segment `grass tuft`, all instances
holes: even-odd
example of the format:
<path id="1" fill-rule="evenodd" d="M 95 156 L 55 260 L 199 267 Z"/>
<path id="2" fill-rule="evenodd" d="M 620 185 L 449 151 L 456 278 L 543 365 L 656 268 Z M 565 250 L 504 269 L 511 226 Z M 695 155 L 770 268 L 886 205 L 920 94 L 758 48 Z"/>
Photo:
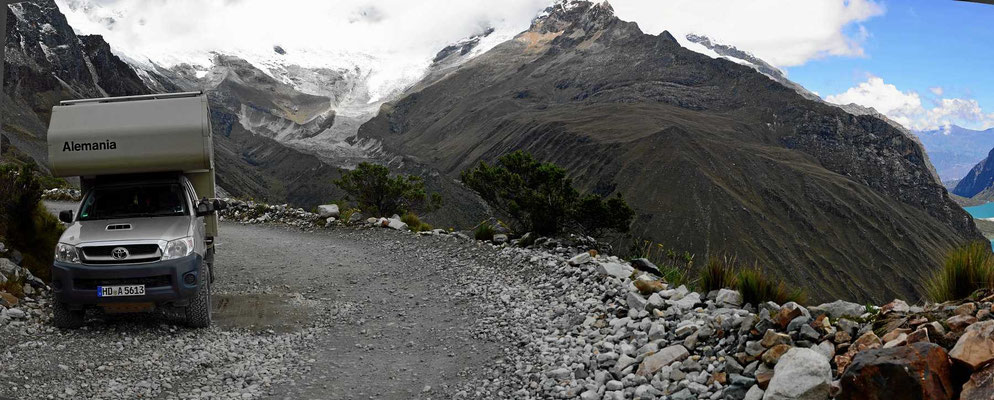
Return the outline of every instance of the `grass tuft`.
<path id="1" fill-rule="evenodd" d="M 805 292 L 799 288 L 789 290 L 783 281 L 772 282 L 757 266 L 750 268 L 743 268 L 738 271 L 736 279 L 737 283 L 736 287 L 742 295 L 744 303 L 756 305 L 768 301 L 772 301 L 778 304 L 783 304 L 792 301 L 801 304 L 806 303 L 807 297 Z"/>
<path id="2" fill-rule="evenodd" d="M 488 241 L 493 240 L 496 231 L 494 227 L 485 221 L 484 223 L 482 223 L 475 229 L 474 234 L 475 239 L 478 240 Z"/>
<path id="3" fill-rule="evenodd" d="M 952 250 L 947 254 L 941 270 L 936 272 L 926 285 L 926 292 L 929 298 L 937 302 L 961 299 L 968 297 L 979 289 L 990 288 L 994 287 L 994 256 L 991 251 L 991 245 L 987 242 L 976 242 Z"/>
<path id="4" fill-rule="evenodd" d="M 735 288 L 737 284 L 735 269 L 736 258 L 725 255 L 721 257 L 713 256 L 709 258 L 707 263 L 701 271 L 699 279 L 699 286 L 704 293 L 725 288 Z"/>
<path id="5" fill-rule="evenodd" d="M 433 229 L 433 227 L 426 223 L 422 222 L 416 214 L 409 212 L 401 216 L 401 221 L 408 225 L 408 228 L 415 232 L 429 231 Z"/>

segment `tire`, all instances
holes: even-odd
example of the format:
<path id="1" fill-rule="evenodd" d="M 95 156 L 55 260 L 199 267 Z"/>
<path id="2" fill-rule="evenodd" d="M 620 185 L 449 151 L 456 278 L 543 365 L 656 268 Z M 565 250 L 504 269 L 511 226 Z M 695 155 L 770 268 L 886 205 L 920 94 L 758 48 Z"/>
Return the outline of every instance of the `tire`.
<path id="1" fill-rule="evenodd" d="M 84 324 L 85 310 L 72 310 L 64 303 L 58 302 L 53 303 L 53 323 L 55 327 L 62 329 L 76 329 L 82 327 Z"/>
<path id="2" fill-rule="evenodd" d="M 195 296 L 185 310 L 187 326 L 194 328 L 206 328 L 210 327 L 212 318 L 211 305 L 211 289 L 210 268 L 208 264 L 204 263 L 201 275 L 202 283 L 199 287 Z"/>

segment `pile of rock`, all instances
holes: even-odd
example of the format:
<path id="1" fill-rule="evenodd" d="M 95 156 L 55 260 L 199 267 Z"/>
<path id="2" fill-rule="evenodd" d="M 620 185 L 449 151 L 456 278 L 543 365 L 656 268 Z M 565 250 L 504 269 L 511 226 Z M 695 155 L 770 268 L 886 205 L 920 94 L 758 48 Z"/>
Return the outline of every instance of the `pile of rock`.
<path id="1" fill-rule="evenodd" d="M 994 323 L 992 298 L 919 307 L 897 300 L 880 308 L 839 301 L 808 307 L 793 303 L 748 305 L 737 291 L 724 289 L 705 294 L 669 285 L 648 271 L 653 266 L 646 259 L 630 262 L 586 251 L 566 257 L 561 252 L 578 250 L 575 246 L 551 252 L 539 247 L 523 248 L 507 246 L 501 251 L 538 290 L 526 294 L 497 284 L 467 286 L 468 295 L 499 299 L 502 306 L 484 313 L 473 332 L 482 337 L 522 344 L 505 349 L 506 359 L 459 392 L 466 398 L 513 393 L 514 398 L 647 399 L 877 399 L 894 398 L 965 399 L 994 398 Z"/>
<path id="2" fill-rule="evenodd" d="M 231 198 L 225 200 L 229 207 L 220 213 L 221 219 L 248 224 L 275 223 L 288 225 L 304 229 L 311 229 L 324 225 L 325 220 L 318 215 L 299 208 L 291 207 L 285 204 L 273 205 L 251 201 L 245 201 Z"/>
<path id="3" fill-rule="evenodd" d="M 8 258 L 0 258 L 0 329 L 11 327 L 15 328 L 21 326 L 30 318 L 40 318 L 47 309 L 46 307 L 48 287 L 28 270 L 18 265 Z M 0 248 L 5 247 L 0 243 Z"/>
<path id="4" fill-rule="evenodd" d="M 69 188 L 54 188 L 50 189 L 44 190 L 42 194 L 42 199 L 53 201 L 80 201 L 82 196 L 80 190 Z"/>

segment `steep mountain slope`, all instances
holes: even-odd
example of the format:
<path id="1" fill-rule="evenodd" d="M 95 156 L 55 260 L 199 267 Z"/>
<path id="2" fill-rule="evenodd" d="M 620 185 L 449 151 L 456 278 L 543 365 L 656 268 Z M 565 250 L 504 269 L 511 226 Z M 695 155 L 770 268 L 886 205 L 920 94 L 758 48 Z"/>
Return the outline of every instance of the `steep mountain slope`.
<path id="1" fill-rule="evenodd" d="M 956 185 L 952 192 L 953 194 L 974 200 L 983 202 L 994 201 L 994 149 L 992 149 L 985 158 L 975 165 Z"/>
<path id="2" fill-rule="evenodd" d="M 922 282 L 947 248 L 982 238 L 968 215 L 951 201 L 930 170 L 924 152 L 912 136 L 873 116 L 848 114 L 839 108 L 807 99 L 751 68 L 683 49 L 670 34 L 644 35 L 635 24 L 617 20 L 609 6 L 576 1 L 574 7 L 553 7 L 527 31 L 472 60 L 441 79 L 383 107 L 379 115 L 359 129 L 360 140 L 379 140 L 387 153 L 406 154 L 455 178 L 460 171 L 520 148 L 567 167 L 582 189 L 603 194 L 622 193 L 639 213 L 636 231 L 669 247 L 704 255 L 727 252 L 754 261 L 791 283 L 812 288 L 817 297 L 881 301 L 894 297 L 919 298 Z"/>
<path id="3" fill-rule="evenodd" d="M 181 72 L 137 70 L 113 53 L 109 45 L 99 36 L 78 36 L 53 1 L 15 3 L 8 8 L 8 33 L 3 112 L 5 133 L 3 157 L 32 159 L 44 168 L 47 158 L 45 139 L 51 107 L 65 99 L 145 94 L 176 91 L 223 88 L 210 93 L 213 117 L 219 185 L 233 195 L 256 198 L 272 202 L 287 202 L 308 207 L 341 196 L 330 181 L 339 175 L 337 169 L 324 164 L 319 158 L 290 148 L 274 140 L 285 136 L 306 134 L 306 130 L 282 131 L 282 126 L 298 124 L 319 132 L 334 115 L 324 114 L 328 107 L 328 98 L 300 93 L 251 69 L 246 69 L 242 61 L 221 56 L 213 73 L 197 79 L 195 70 L 185 77 Z M 256 129 L 250 132 L 240 123 L 241 119 Z M 7 148 L 8 140 L 14 147 Z"/>
<path id="4" fill-rule="evenodd" d="M 10 142 L 44 167 L 44 161 L 47 157 L 44 140 L 51 107 L 63 99 L 115 95 L 129 95 L 149 93 L 133 71 L 122 63 L 108 59 L 107 44 L 98 36 L 77 36 L 52 1 L 12 3 L 6 9 L 8 21 L 4 78 L 4 128 Z"/>
<path id="5" fill-rule="evenodd" d="M 989 149 L 994 148 L 994 128 L 981 131 L 968 129 L 953 125 L 945 129 L 930 131 L 915 132 L 917 133 L 943 181 L 960 179 L 967 175 L 974 166 L 986 157 Z"/>

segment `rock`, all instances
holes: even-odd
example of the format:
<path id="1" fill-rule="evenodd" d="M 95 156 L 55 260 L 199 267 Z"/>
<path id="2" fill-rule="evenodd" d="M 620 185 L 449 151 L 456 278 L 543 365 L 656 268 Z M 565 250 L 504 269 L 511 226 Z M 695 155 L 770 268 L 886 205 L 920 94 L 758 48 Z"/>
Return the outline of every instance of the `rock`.
<path id="1" fill-rule="evenodd" d="M 968 327 L 949 353 L 949 357 L 961 364 L 966 366 L 973 372 L 994 359 L 994 321 L 985 321 L 976 323 Z"/>
<path id="2" fill-rule="evenodd" d="M 922 342 L 930 342 L 930 340 L 927 329 L 923 325 L 913 332 L 907 335 L 906 339 L 906 343 L 910 344 Z"/>
<path id="3" fill-rule="evenodd" d="M 929 343 L 917 343 L 912 345 L 892 348 L 867 350 L 856 355 L 852 363 L 841 378 L 841 392 L 837 400 L 932 399 L 938 400 L 955 398 L 956 389 L 951 376 L 951 366 L 945 350 L 940 346 Z"/>
<path id="4" fill-rule="evenodd" d="M 7 316 L 8 316 L 12 319 L 18 320 L 27 318 L 27 314 L 24 311 L 17 308 L 11 308 L 7 310 Z"/>
<path id="5" fill-rule="evenodd" d="M 911 309 L 909 305 L 905 301 L 898 299 L 896 299 L 891 302 L 881 307 L 881 314 L 885 315 L 891 312 L 904 313 L 908 313 Z"/>
<path id="6" fill-rule="evenodd" d="M 897 338 L 903 334 L 905 335 L 911 332 L 911 330 L 906 328 L 898 328 L 891 331 L 884 335 L 880 338 L 882 342 L 886 343 L 891 341 Z"/>
<path id="7" fill-rule="evenodd" d="M 823 355 L 826 359 L 831 361 L 834 357 L 836 352 L 835 347 L 830 341 L 824 341 L 816 346 L 812 347 L 812 349 L 817 351 Z"/>
<path id="8" fill-rule="evenodd" d="M 629 292 L 627 298 L 627 303 L 630 310 L 642 311 L 646 310 L 647 300 L 639 294 L 635 292 Z"/>
<path id="9" fill-rule="evenodd" d="M 748 391 L 743 399 L 744 400 L 763 400 L 764 391 L 757 385 L 753 385 Z"/>
<path id="10" fill-rule="evenodd" d="M 696 292 L 692 292 L 678 300 L 668 300 L 667 302 L 668 304 L 681 310 L 689 310 L 693 308 L 696 304 L 700 303 L 700 294 Z"/>
<path id="11" fill-rule="evenodd" d="M 407 224 L 403 222 L 398 219 L 389 219 L 387 224 L 386 226 L 393 229 L 398 230 L 406 231 L 410 229 L 409 228 Z"/>
<path id="12" fill-rule="evenodd" d="M 760 363 L 754 374 L 757 384 L 764 390 L 768 388 L 768 386 L 774 375 L 774 369 L 769 367 L 765 364 Z"/>
<path id="13" fill-rule="evenodd" d="M 660 274 L 658 267 L 646 258 L 636 258 L 638 259 L 631 260 L 630 264 L 634 269 L 650 273 L 659 276 Z"/>
<path id="14" fill-rule="evenodd" d="M 741 307 L 743 300 L 742 295 L 736 290 L 726 289 L 720 289 L 715 300 L 718 304 L 730 307 Z"/>
<path id="15" fill-rule="evenodd" d="M 788 351 L 793 347 L 788 344 L 779 344 L 774 346 L 763 353 L 761 359 L 764 363 L 771 366 L 777 364 L 778 360 Z"/>
<path id="16" fill-rule="evenodd" d="M 641 376 L 651 376 L 660 369 L 671 364 L 676 361 L 681 361 L 685 359 L 689 356 L 689 351 L 682 345 L 677 344 L 672 346 L 667 347 L 647 357 L 643 360 L 636 373 Z"/>
<path id="17" fill-rule="evenodd" d="M 961 400 L 987 400 L 994 399 L 994 364 L 991 364 L 979 371 L 972 374 L 968 382 L 962 387 L 962 391 L 959 398 Z"/>
<path id="18" fill-rule="evenodd" d="M 627 265 L 613 262 L 600 262 L 596 269 L 599 274 L 611 276 L 621 279 L 629 278 L 632 274 L 633 268 Z"/>
<path id="19" fill-rule="evenodd" d="M 0 305 L 7 307 L 13 307 L 18 305 L 19 299 L 11 294 L 0 290 Z"/>
<path id="20" fill-rule="evenodd" d="M 588 252 L 584 252 L 576 255 L 569 260 L 568 259 L 568 264 L 576 266 L 581 265 L 592 261 L 592 257 Z"/>
<path id="21" fill-rule="evenodd" d="M 785 304 L 779 311 L 774 319 L 777 324 L 782 328 L 786 328 L 791 321 L 803 315 L 802 311 L 796 307 L 787 307 Z"/>
<path id="22" fill-rule="evenodd" d="M 954 315 L 967 315 L 972 316 L 976 314 L 977 307 L 975 303 L 966 303 L 961 305 L 954 310 Z"/>
<path id="23" fill-rule="evenodd" d="M 831 368 L 827 359 L 813 350 L 802 348 L 792 348 L 781 356 L 774 370 L 774 374 L 764 394 L 763 400 L 825 400 L 829 398 L 830 385 L 832 378 Z"/>
<path id="24" fill-rule="evenodd" d="M 337 218 L 340 216 L 338 204 L 328 204 L 326 205 L 319 205 L 317 208 L 317 214 L 322 218 L 326 218 L 333 217 Z"/>
<path id="25" fill-rule="evenodd" d="M 763 347 L 770 348 L 780 344 L 791 344 L 791 339 L 789 335 L 777 332 L 772 329 L 768 329 L 765 333 L 760 343 Z"/>
<path id="26" fill-rule="evenodd" d="M 363 215 L 359 212 L 357 211 L 350 215 L 348 220 L 347 223 L 352 224 L 358 223 L 359 222 L 363 219 Z"/>
<path id="27" fill-rule="evenodd" d="M 814 328 L 806 324 L 801 326 L 799 333 L 800 338 L 803 339 L 814 342 L 821 338 L 821 336 Z"/>
<path id="28" fill-rule="evenodd" d="M 666 286 L 662 281 L 658 280 L 647 281 L 643 280 L 636 280 L 634 284 L 637 290 L 642 294 L 648 296 L 663 290 L 665 290 Z"/>
<path id="29" fill-rule="evenodd" d="M 797 317 L 792 320 L 787 324 L 786 329 L 789 332 L 794 332 L 800 330 L 801 326 L 805 325 L 809 323 L 811 319 L 808 317 L 802 315 Z"/>
<path id="30" fill-rule="evenodd" d="M 872 331 L 868 331 L 851 344 L 849 348 L 845 354 L 836 356 L 835 360 L 837 367 L 837 373 L 841 375 L 849 365 L 856 354 L 862 351 L 879 348 L 882 346 L 882 342 Z"/>
<path id="31" fill-rule="evenodd" d="M 946 324 L 952 332 L 959 332 L 976 323 L 977 319 L 970 315 L 954 315 L 946 320 Z"/>
<path id="32" fill-rule="evenodd" d="M 813 314 L 823 313 L 834 319 L 840 318 L 845 316 L 858 317 L 864 313 L 866 309 L 865 306 L 855 303 L 839 300 L 830 303 L 826 303 L 816 306 L 810 308 Z"/>

